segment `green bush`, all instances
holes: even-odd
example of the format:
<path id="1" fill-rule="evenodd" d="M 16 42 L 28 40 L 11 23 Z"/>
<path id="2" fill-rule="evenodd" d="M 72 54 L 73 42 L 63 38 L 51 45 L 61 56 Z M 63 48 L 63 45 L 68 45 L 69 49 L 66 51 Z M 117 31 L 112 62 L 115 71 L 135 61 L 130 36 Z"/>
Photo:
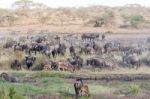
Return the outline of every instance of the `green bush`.
<path id="1" fill-rule="evenodd" d="M 141 23 L 145 22 L 144 21 L 144 17 L 140 15 L 134 15 L 136 16 L 132 16 L 130 20 L 131 26 L 134 27 L 138 27 L 140 24 Z"/>
<path id="2" fill-rule="evenodd" d="M 134 95 L 138 95 L 136 94 L 140 93 L 140 87 L 137 85 L 130 85 L 129 88 L 129 92 Z"/>

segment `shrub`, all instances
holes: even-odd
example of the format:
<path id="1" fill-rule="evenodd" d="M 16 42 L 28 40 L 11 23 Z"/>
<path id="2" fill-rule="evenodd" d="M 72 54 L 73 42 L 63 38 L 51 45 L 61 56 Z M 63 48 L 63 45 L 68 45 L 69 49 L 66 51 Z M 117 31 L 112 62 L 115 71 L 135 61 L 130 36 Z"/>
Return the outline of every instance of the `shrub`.
<path id="1" fill-rule="evenodd" d="M 102 27 L 104 24 L 104 19 L 102 18 L 96 18 L 94 21 L 94 27 Z"/>
<path id="2" fill-rule="evenodd" d="M 131 26 L 134 27 L 138 27 L 140 24 L 141 23 L 145 22 L 144 21 L 144 17 L 140 15 L 134 15 L 136 16 L 132 16 L 130 20 Z"/>
<path id="3" fill-rule="evenodd" d="M 140 92 L 140 87 L 137 85 L 133 85 L 129 86 L 129 89 L 128 89 L 131 94 L 136 95 Z"/>
<path id="4" fill-rule="evenodd" d="M 40 54 L 40 55 L 37 56 L 36 59 L 35 63 L 32 68 L 32 70 L 42 70 L 43 68 L 42 69 L 42 64 L 46 62 L 47 60 L 46 56 Z"/>

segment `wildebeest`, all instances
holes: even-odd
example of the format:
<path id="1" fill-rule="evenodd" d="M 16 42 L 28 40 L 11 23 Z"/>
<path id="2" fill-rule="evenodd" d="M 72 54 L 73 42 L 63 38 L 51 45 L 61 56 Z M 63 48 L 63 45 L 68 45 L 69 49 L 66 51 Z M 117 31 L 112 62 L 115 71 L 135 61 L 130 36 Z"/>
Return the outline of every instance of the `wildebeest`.
<path id="1" fill-rule="evenodd" d="M 59 48 L 58 46 L 57 51 L 58 55 L 60 55 L 64 56 L 64 55 L 66 51 L 66 46 L 63 42 L 63 44 L 59 44 Z"/>
<path id="2" fill-rule="evenodd" d="M 17 41 L 11 40 L 13 41 L 9 41 L 5 43 L 3 47 L 6 48 L 12 48 L 16 43 L 17 45 Z"/>
<path id="3" fill-rule="evenodd" d="M 87 65 L 91 65 L 95 70 L 96 67 L 101 69 L 102 68 L 104 67 L 105 60 L 104 59 L 94 58 L 90 58 L 92 59 L 87 59 Z"/>
<path id="4" fill-rule="evenodd" d="M 70 55 L 73 55 L 75 53 L 75 49 L 74 46 L 71 45 L 70 49 L 69 47 Z"/>
<path id="5" fill-rule="evenodd" d="M 112 44 L 113 43 L 107 43 L 104 45 L 104 49 L 105 53 L 110 53 L 111 52 Z"/>
<path id="6" fill-rule="evenodd" d="M 14 76 L 12 76 L 6 73 L 2 73 L 0 76 L 3 80 L 14 83 L 19 82 L 18 78 Z"/>
<path id="7" fill-rule="evenodd" d="M 18 61 L 20 60 L 15 59 L 11 64 L 11 69 L 21 70 L 21 62 Z"/>
<path id="8" fill-rule="evenodd" d="M 105 40 L 105 34 L 102 34 L 102 41 Z"/>
<path id="9" fill-rule="evenodd" d="M 31 37 L 31 40 L 34 41 L 38 43 L 42 43 L 42 41 L 46 41 L 46 37 L 44 36 L 38 35 L 40 36 L 37 36 Z"/>
<path id="10" fill-rule="evenodd" d="M 54 59 L 57 55 L 57 50 L 55 48 L 51 51 L 53 57 Z"/>
<path id="11" fill-rule="evenodd" d="M 92 59 L 87 59 L 86 63 L 87 61 L 87 65 L 91 65 L 95 70 L 95 68 L 106 69 L 113 69 L 114 67 L 114 62 L 108 59 L 100 58 L 90 58 Z"/>
<path id="12" fill-rule="evenodd" d="M 120 43 L 116 42 L 109 42 L 105 44 L 103 48 L 104 48 L 104 53 L 118 52 L 120 51 Z"/>
<path id="13" fill-rule="evenodd" d="M 98 54 L 102 55 L 104 52 L 104 48 L 100 46 L 99 45 L 94 43 L 93 45 L 93 49 L 96 54 Z"/>
<path id="14" fill-rule="evenodd" d="M 93 40 L 98 39 L 99 38 L 99 34 L 91 33 L 87 34 L 84 34 L 81 36 L 82 40 L 86 39 L 84 40 L 89 39 L 90 41 Z"/>
<path id="15" fill-rule="evenodd" d="M 73 65 L 75 70 L 79 70 L 83 65 L 83 59 L 79 56 L 74 56 L 73 58 L 69 58 L 68 61 L 71 65 Z"/>
<path id="16" fill-rule="evenodd" d="M 141 62 L 138 56 L 136 55 L 138 54 L 132 54 L 134 55 L 123 56 L 123 62 L 127 64 L 127 66 L 128 64 L 130 68 L 134 68 L 138 69 L 141 65 Z"/>
<path id="17" fill-rule="evenodd" d="M 26 62 L 27 69 L 31 69 L 29 68 L 32 67 L 36 59 L 35 57 L 31 56 L 26 56 L 25 62 Z"/>
<path id="18" fill-rule="evenodd" d="M 134 49 L 130 49 L 130 54 L 134 54 L 134 53 L 138 55 L 141 55 L 142 54 L 142 50 L 139 48 L 132 48 Z"/>
<path id="19" fill-rule="evenodd" d="M 92 48 L 89 44 L 85 45 L 84 47 L 80 47 L 80 53 L 89 54 L 91 54 Z"/>
<path id="20" fill-rule="evenodd" d="M 150 64 L 150 54 L 148 54 L 146 60 L 146 62 L 149 66 Z"/>
<path id="21" fill-rule="evenodd" d="M 22 51 L 23 50 L 21 46 L 20 47 L 20 43 L 16 44 L 14 46 L 14 51 Z"/>

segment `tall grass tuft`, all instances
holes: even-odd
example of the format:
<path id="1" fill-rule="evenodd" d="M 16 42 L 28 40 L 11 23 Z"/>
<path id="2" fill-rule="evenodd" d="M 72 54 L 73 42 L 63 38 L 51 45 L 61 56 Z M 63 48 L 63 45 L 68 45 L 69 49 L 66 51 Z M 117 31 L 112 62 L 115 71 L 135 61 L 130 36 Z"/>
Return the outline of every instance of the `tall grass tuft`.
<path id="1" fill-rule="evenodd" d="M 140 93 L 140 90 L 141 92 L 140 86 L 136 85 L 130 85 L 128 89 L 131 94 L 136 95 Z"/>

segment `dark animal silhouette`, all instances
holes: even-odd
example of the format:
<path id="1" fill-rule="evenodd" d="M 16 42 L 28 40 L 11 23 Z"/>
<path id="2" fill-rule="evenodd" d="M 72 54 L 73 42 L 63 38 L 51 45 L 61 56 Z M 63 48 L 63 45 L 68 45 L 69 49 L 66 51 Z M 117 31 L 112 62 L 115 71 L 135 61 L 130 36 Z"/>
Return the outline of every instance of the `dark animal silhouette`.
<path id="1" fill-rule="evenodd" d="M 21 62 L 20 64 L 19 60 L 15 59 L 11 64 L 11 69 L 21 70 Z"/>
<path id="2" fill-rule="evenodd" d="M 3 80 L 10 82 L 19 82 L 18 78 L 10 75 L 6 73 L 2 73 L 0 76 Z"/>
<path id="3" fill-rule="evenodd" d="M 27 68 L 30 69 L 30 67 L 32 67 L 36 59 L 36 58 L 32 56 L 28 56 L 28 58 L 27 56 L 25 61 L 26 61 Z"/>

